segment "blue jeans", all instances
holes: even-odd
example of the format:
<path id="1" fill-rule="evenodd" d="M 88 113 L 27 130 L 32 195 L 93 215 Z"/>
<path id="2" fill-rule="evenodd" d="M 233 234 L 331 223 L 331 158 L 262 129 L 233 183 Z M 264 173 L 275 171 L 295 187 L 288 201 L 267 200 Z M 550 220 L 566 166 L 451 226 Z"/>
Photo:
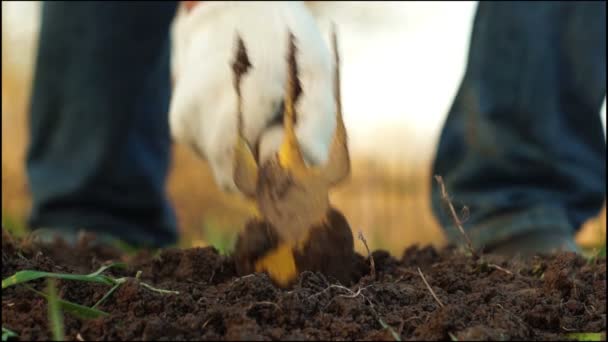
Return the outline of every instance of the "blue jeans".
<path id="1" fill-rule="evenodd" d="M 469 206 L 470 217 L 464 225 L 474 245 L 490 249 L 515 237 L 536 234 L 572 236 L 585 220 L 597 214 L 603 205 L 606 188 L 606 145 L 599 113 L 606 91 L 606 2 L 480 2 L 475 19 L 466 72 L 442 132 L 433 168 L 433 175 L 442 175 L 455 207 Z M 433 178 L 432 195 L 433 210 L 451 240 L 459 241 L 459 234 L 441 202 L 439 189 Z"/>
<path id="2" fill-rule="evenodd" d="M 30 114 L 31 140 L 27 156 L 27 171 L 33 203 L 29 224 L 32 228 L 49 227 L 60 229 L 79 228 L 111 234 L 133 244 L 153 246 L 165 246 L 177 242 L 176 216 L 166 197 L 165 188 L 170 159 L 171 144 L 167 114 L 170 97 L 169 48 L 169 28 L 176 9 L 176 2 L 44 2 Z"/>

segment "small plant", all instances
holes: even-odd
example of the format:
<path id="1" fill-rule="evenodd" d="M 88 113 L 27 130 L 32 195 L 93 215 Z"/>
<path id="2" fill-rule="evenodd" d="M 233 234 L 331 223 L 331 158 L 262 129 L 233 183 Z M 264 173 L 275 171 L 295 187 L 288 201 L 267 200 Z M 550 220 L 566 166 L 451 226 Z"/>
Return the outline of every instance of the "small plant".
<path id="1" fill-rule="evenodd" d="M 49 306 L 52 300 L 54 305 L 66 312 L 68 312 L 79 318 L 86 319 L 108 315 L 108 313 L 95 309 L 104 301 L 121 285 L 127 281 L 130 277 L 114 278 L 101 274 L 106 270 L 113 267 L 124 267 L 124 263 L 113 263 L 108 265 L 100 267 L 97 271 L 85 275 L 81 275 L 57 273 L 29 270 L 20 271 L 9 277 L 2 280 L 2 289 L 15 285 L 22 284 L 27 288 L 37 294 L 43 297 L 49 301 Z M 79 281 L 92 282 L 107 285 L 112 287 L 93 307 L 89 307 L 56 298 L 53 299 L 51 292 L 47 294 L 38 291 L 24 283 L 41 278 L 56 279 Z M 141 285 L 149 290 L 163 294 L 178 294 L 180 292 L 161 289 L 156 288 L 146 283 L 140 281 L 141 271 L 139 271 L 134 279 Z"/>
<path id="2" fill-rule="evenodd" d="M 20 271 L 9 277 L 2 280 L 2 289 L 19 284 L 42 278 L 53 278 L 67 280 L 73 280 L 91 282 L 99 283 L 107 285 L 113 285 L 116 280 L 108 276 L 101 274 L 106 270 L 113 267 L 124 267 L 125 263 L 115 263 L 100 267 L 97 271 L 86 275 L 80 275 L 56 273 L 30 270 L 26 270 Z"/>

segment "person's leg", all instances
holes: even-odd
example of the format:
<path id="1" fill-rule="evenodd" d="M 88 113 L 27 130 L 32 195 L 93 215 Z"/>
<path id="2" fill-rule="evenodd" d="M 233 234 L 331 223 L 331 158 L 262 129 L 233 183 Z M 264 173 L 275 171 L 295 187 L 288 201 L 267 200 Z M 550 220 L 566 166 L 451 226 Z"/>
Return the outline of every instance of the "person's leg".
<path id="1" fill-rule="evenodd" d="M 606 2 L 580 2 L 480 2 L 475 18 L 466 72 L 442 132 L 432 174 L 442 176 L 456 207 L 469 206 L 470 216 L 464 227 L 476 247 L 500 250 L 501 246 L 508 245 L 531 251 L 541 251 L 565 241 L 573 245 L 574 233 L 584 221 L 600 212 L 605 197 L 606 185 L 606 146 L 599 114 L 606 90 Z M 443 205 L 438 186 L 433 178 L 432 193 L 433 210 L 453 242 L 461 238 Z"/>
<path id="2" fill-rule="evenodd" d="M 109 234 L 136 245 L 163 246 L 177 242 L 176 222 L 173 211 L 165 195 L 165 186 L 170 160 L 170 139 L 167 114 L 170 95 L 169 54 L 169 28 L 176 9 L 176 2 L 44 2 L 30 113 L 30 127 L 31 139 L 27 157 L 27 171 L 33 203 L 29 224 L 32 228 L 48 227 L 63 230 L 84 228 L 90 231 Z"/>

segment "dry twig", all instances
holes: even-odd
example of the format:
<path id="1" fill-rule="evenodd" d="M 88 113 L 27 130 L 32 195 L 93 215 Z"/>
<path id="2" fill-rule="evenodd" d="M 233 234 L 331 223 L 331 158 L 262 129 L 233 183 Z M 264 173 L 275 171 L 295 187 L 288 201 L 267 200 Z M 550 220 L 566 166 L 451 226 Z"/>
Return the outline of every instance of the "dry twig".
<path id="1" fill-rule="evenodd" d="M 263 305 L 273 306 L 274 307 L 280 311 L 283 311 L 280 306 L 276 303 L 268 301 L 259 301 L 261 302 L 256 302 L 249 305 L 248 310 L 249 310 L 256 306 Z"/>
<path id="2" fill-rule="evenodd" d="M 335 289 L 339 289 L 348 292 L 346 293 L 354 294 L 355 292 L 344 286 L 336 284 L 331 284 L 326 288 L 318 292 L 307 297 L 307 299 L 310 299 L 314 297 L 317 297 L 333 288 Z M 370 285 L 363 288 L 358 289 L 359 294 L 361 290 L 371 286 L 372 285 Z M 353 298 L 355 297 L 350 297 Z"/>
<path id="3" fill-rule="evenodd" d="M 488 264 L 488 267 L 494 268 L 501 271 L 506 273 L 510 275 L 512 275 L 514 274 L 510 271 L 502 267 L 495 264 L 490 264 L 492 263 Z"/>
<path id="4" fill-rule="evenodd" d="M 433 297 L 442 308 L 444 307 L 444 305 L 439 299 L 427 281 L 424 276 L 419 267 L 417 268 L 418 272 L 422 279 L 424 283 L 432 295 Z"/>
<path id="5" fill-rule="evenodd" d="M 474 258 L 479 257 L 473 248 L 472 243 L 468 236 L 465 232 L 460 219 L 456 213 L 456 211 L 447 192 L 442 176 L 438 175 L 435 175 L 435 179 L 440 187 L 442 200 L 444 201 L 450 212 L 452 218 L 456 226 L 462 235 L 466 239 L 468 249 Z"/>
<path id="6" fill-rule="evenodd" d="M 367 251 L 368 255 L 368 257 L 370 260 L 371 274 L 374 279 L 376 279 L 376 273 L 375 264 L 374 260 L 367 243 L 365 238 L 362 232 L 359 229 L 358 237 L 363 243 Z"/>

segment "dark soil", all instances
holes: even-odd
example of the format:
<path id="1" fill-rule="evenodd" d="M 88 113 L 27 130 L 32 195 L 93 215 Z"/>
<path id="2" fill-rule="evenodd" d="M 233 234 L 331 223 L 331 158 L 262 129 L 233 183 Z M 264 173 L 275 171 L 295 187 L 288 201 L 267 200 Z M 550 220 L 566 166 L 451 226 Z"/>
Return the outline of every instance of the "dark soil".
<path id="1" fill-rule="evenodd" d="M 160 294 L 143 287 L 134 278 L 123 285 L 98 308 L 111 315 L 93 320 L 81 320 L 66 313 L 64 318 L 66 338 L 72 340 L 320 340 L 391 340 L 397 337 L 407 340 L 564 340 L 568 332 L 606 332 L 606 258 L 588 261 L 572 253 L 536 257 L 526 261 L 483 255 L 483 262 L 475 261 L 452 247 L 437 251 L 432 248 L 408 248 L 398 260 L 383 251 L 374 251 L 376 279 L 372 278 L 367 258 L 358 256 L 354 267 L 361 273 L 345 287 L 336 285 L 319 273 L 303 272 L 291 289 L 276 288 L 265 274 L 252 274 L 238 278 L 233 259 L 219 255 L 213 248 L 167 249 L 155 254 L 142 252 L 133 257 L 121 256 L 111 251 L 85 247 L 71 248 L 58 244 L 46 248 L 14 242 L 3 233 L 2 250 L 2 279 L 20 270 L 31 269 L 67 273 L 89 273 L 111 260 L 123 259 L 129 263 L 128 269 L 110 269 L 107 274 L 115 276 L 133 276 L 142 270 L 141 280 L 158 288 L 179 291 L 179 294 Z M 17 333 L 22 340 L 50 340 L 46 300 L 18 284 L 2 291 L 2 325 Z M 60 298 L 90 307 L 106 293 L 108 286 L 73 281 L 58 281 Z M 441 303 L 436 301 L 418 273 L 418 266 Z M 39 290 L 44 290 L 44 280 L 30 282 Z"/>

